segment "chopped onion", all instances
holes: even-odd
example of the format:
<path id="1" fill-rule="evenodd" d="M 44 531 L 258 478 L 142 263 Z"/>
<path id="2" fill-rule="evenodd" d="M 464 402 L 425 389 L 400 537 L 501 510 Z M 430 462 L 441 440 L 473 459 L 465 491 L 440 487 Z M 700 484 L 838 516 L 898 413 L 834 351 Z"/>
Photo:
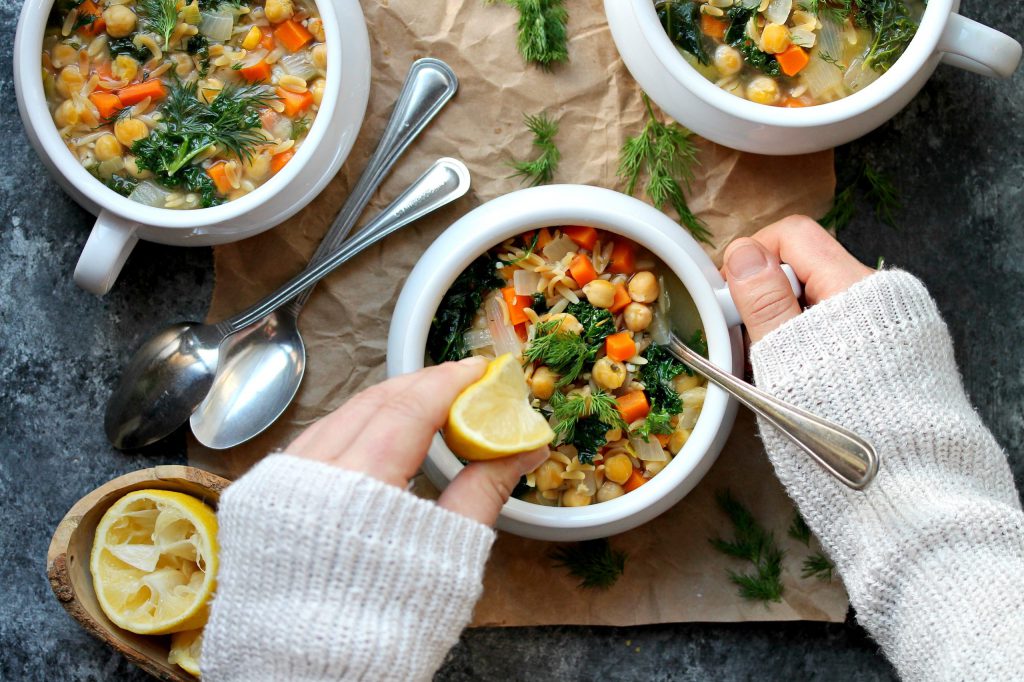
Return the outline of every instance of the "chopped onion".
<path id="1" fill-rule="evenodd" d="M 282 57 L 279 61 L 286 73 L 303 79 L 308 81 L 318 75 L 318 71 L 309 58 L 308 53 L 304 52 L 299 52 Z"/>
<path id="2" fill-rule="evenodd" d="M 489 331 L 493 341 L 494 350 L 497 356 L 507 353 L 511 353 L 516 356 L 521 355 L 523 346 L 513 326 L 505 321 L 505 316 L 498 297 L 492 295 L 485 304 L 485 311 Z"/>
<path id="3" fill-rule="evenodd" d="M 109 179 L 111 176 L 124 168 L 124 162 L 121 156 L 105 160 L 99 163 L 97 170 L 97 174 L 104 179 Z"/>
<path id="4" fill-rule="evenodd" d="M 820 51 L 824 54 L 833 59 L 840 59 L 844 56 L 843 33 L 843 29 L 841 25 L 829 18 L 825 17 L 820 19 L 821 23 L 821 28 L 818 34 L 818 43 Z"/>
<path id="5" fill-rule="evenodd" d="M 663 313 L 660 309 L 656 309 L 653 316 L 652 321 L 647 330 L 647 332 L 651 337 L 655 344 L 661 345 L 665 345 L 669 343 L 671 338 L 671 330 L 667 315 Z"/>
<path id="6" fill-rule="evenodd" d="M 594 471 L 585 471 L 583 479 L 577 486 L 577 492 L 590 496 L 594 496 L 597 491 L 596 475 Z"/>
<path id="7" fill-rule="evenodd" d="M 234 19 L 234 13 L 222 5 L 216 11 L 210 12 L 202 12 L 199 27 L 199 32 L 211 40 L 220 41 L 226 41 L 231 38 Z"/>
<path id="8" fill-rule="evenodd" d="M 777 24 L 786 24 L 793 7 L 793 0 L 772 0 L 765 11 L 765 16 L 769 22 Z"/>
<path id="9" fill-rule="evenodd" d="M 293 125 L 291 119 L 284 116 L 275 116 L 270 128 L 267 132 L 269 132 L 273 139 L 285 141 L 290 139 Z"/>
<path id="10" fill-rule="evenodd" d="M 562 234 L 558 239 L 553 240 L 546 245 L 542 251 L 543 255 L 550 261 L 559 261 L 567 254 L 578 250 L 577 244 L 568 237 Z"/>
<path id="11" fill-rule="evenodd" d="M 516 294 L 520 296 L 531 296 L 538 291 L 538 286 L 540 282 L 540 274 L 536 272 L 518 269 L 513 273 L 513 282 Z"/>
<path id="12" fill-rule="evenodd" d="M 812 52 L 810 61 L 800 74 L 801 83 L 805 85 L 815 99 L 828 99 L 832 95 L 842 94 L 842 81 L 844 72 L 835 65 L 831 64 L 820 58 L 820 54 L 825 50 L 820 44 L 818 49 Z"/>
<path id="13" fill-rule="evenodd" d="M 144 180 L 137 185 L 128 198 L 144 205 L 161 208 L 165 207 L 166 198 L 171 192 L 148 180 Z"/>
<path id="14" fill-rule="evenodd" d="M 798 46 L 809 49 L 815 45 L 816 39 L 816 34 L 810 30 L 802 28 L 795 28 L 790 31 L 791 42 Z"/>
<path id="15" fill-rule="evenodd" d="M 487 329 L 472 329 L 464 333 L 464 340 L 467 350 L 471 351 L 488 347 L 494 344 L 490 331 Z"/>
<path id="16" fill-rule="evenodd" d="M 843 77 L 844 85 L 852 92 L 858 91 L 871 84 L 881 76 L 881 73 L 866 65 L 862 59 L 857 58 L 849 65 Z"/>
<path id="17" fill-rule="evenodd" d="M 630 437 L 630 443 L 638 459 L 642 461 L 650 461 L 659 462 L 668 461 L 669 457 L 662 447 L 656 437 L 651 436 L 649 441 L 645 442 L 641 437 Z"/>

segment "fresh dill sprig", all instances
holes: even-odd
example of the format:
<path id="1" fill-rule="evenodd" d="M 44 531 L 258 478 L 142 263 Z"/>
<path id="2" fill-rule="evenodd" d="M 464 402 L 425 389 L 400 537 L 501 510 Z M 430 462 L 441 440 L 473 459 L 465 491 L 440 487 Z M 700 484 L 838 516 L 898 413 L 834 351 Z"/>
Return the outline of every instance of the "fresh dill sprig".
<path id="1" fill-rule="evenodd" d="M 177 24 L 178 13 L 176 0 L 138 0 L 136 7 L 141 19 L 144 28 L 164 38 L 163 49 L 168 51 L 171 36 Z"/>
<path id="2" fill-rule="evenodd" d="M 536 328 L 536 335 L 526 348 L 524 355 L 525 359 L 531 362 L 540 361 L 561 376 L 555 386 L 561 387 L 573 382 L 583 370 L 587 362 L 594 360 L 594 351 L 579 335 L 559 331 L 560 319 L 539 323 Z"/>
<path id="3" fill-rule="evenodd" d="M 550 557 L 555 562 L 555 566 L 567 569 L 570 575 L 580 580 L 579 587 L 583 589 L 609 589 L 623 573 L 628 555 L 624 552 L 612 549 L 607 539 L 597 539 L 570 545 L 561 545 L 551 550 Z"/>
<path id="4" fill-rule="evenodd" d="M 604 430 L 615 428 L 626 428 L 625 424 L 618 409 L 614 396 L 602 390 L 591 393 L 580 392 L 567 395 L 556 391 L 552 396 L 550 402 L 556 423 L 554 431 L 563 437 L 565 441 L 572 441 L 577 423 L 582 419 L 593 416 L 608 427 Z"/>
<path id="5" fill-rule="evenodd" d="M 308 131 L 311 125 L 311 120 L 307 117 L 304 116 L 292 122 L 290 139 L 296 140 Z"/>
<path id="6" fill-rule="evenodd" d="M 729 556 L 750 562 L 754 568 L 754 573 L 745 573 L 729 570 L 729 578 L 739 589 L 740 596 L 749 600 L 766 602 L 780 602 L 783 591 L 781 579 L 783 552 L 778 546 L 772 533 L 759 524 L 749 510 L 733 497 L 730 491 L 726 490 L 716 494 L 717 503 L 733 523 L 734 535 L 732 541 L 719 538 L 709 539 L 712 546 Z"/>
<path id="7" fill-rule="evenodd" d="M 795 512 L 787 533 L 790 537 L 809 547 L 811 539 L 811 530 L 802 516 L 799 512 Z"/>
<path id="8" fill-rule="evenodd" d="M 626 183 L 626 192 L 632 196 L 636 191 L 642 176 L 646 175 L 647 179 L 645 189 L 653 204 L 661 211 L 667 202 L 678 212 L 680 223 L 685 227 L 700 241 L 710 244 L 710 233 L 704 223 L 689 209 L 685 196 L 684 187 L 688 189 L 694 177 L 693 169 L 697 162 L 697 149 L 693 142 L 689 131 L 675 123 L 665 123 L 658 119 L 648 96 L 644 92 L 642 96 L 647 114 L 647 120 L 640 134 L 626 140 L 620 152 L 618 174 Z"/>
<path id="9" fill-rule="evenodd" d="M 539 230 L 534 233 L 534 234 L 526 249 L 520 253 L 521 254 L 509 260 L 501 259 L 499 262 L 504 266 L 508 266 L 515 265 L 530 257 L 536 248 L 540 234 Z M 532 295 L 535 297 L 539 294 L 536 293 Z"/>
<path id="10" fill-rule="evenodd" d="M 517 46 L 521 54 L 526 61 L 535 63 L 545 70 L 550 69 L 553 64 L 568 61 L 567 36 L 567 25 L 568 15 L 564 0 L 505 0 L 506 3 L 519 11 Z M 485 0 L 490 4 L 494 0 Z"/>
<path id="11" fill-rule="evenodd" d="M 857 214 L 856 199 L 858 190 L 862 191 L 866 197 L 873 202 L 876 216 L 884 223 L 895 229 L 900 229 L 895 215 L 903 209 L 899 193 L 890 177 L 865 163 L 851 182 L 837 193 L 829 210 L 819 221 L 824 227 L 833 229 L 838 232 L 849 225 Z"/>
<path id="12" fill-rule="evenodd" d="M 805 558 L 802 565 L 802 570 L 801 574 L 803 578 L 815 577 L 825 582 L 831 582 L 833 578 L 834 568 L 834 564 L 820 551 L 812 554 Z"/>
<path id="13" fill-rule="evenodd" d="M 526 161 L 514 161 L 510 164 L 515 171 L 514 177 L 520 177 L 524 183 L 534 186 L 551 183 L 562 156 L 553 140 L 558 131 L 558 123 L 550 118 L 545 112 L 538 115 L 524 117 L 526 126 L 534 135 L 533 145 L 540 151 L 539 155 L 534 159 Z"/>

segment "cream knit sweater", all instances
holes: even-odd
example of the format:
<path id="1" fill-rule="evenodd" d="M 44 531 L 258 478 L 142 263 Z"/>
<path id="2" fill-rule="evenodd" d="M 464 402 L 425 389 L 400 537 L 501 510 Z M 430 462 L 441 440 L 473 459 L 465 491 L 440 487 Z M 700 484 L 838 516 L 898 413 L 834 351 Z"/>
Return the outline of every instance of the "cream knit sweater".
<path id="1" fill-rule="evenodd" d="M 752 359 L 758 386 L 852 428 L 874 441 L 883 462 L 877 479 L 866 492 L 847 491 L 765 424 L 761 426 L 765 445 L 783 483 L 836 563 L 860 620 L 906 680 L 1024 680 L 1024 517 L 1004 455 L 969 404 L 958 375 L 949 335 L 924 287 L 909 274 L 893 271 L 877 274 L 783 326 L 752 347 Z M 203 643 L 202 666 L 204 680 L 429 680 L 468 621 L 481 589 L 482 572 L 494 536 L 493 531 L 388 485 L 315 462 L 275 454 L 228 488 L 219 505 L 221 560 L 218 591 Z"/>

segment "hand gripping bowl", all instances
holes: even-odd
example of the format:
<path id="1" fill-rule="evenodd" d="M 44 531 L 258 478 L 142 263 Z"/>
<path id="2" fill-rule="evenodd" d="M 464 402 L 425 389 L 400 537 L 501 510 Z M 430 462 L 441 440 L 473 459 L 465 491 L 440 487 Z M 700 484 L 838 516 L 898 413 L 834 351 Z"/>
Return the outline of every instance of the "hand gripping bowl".
<path id="1" fill-rule="evenodd" d="M 521 190 L 494 200 L 472 211 L 447 229 L 422 256 L 402 289 L 390 327 L 386 366 L 390 377 L 424 368 L 427 333 L 440 300 L 461 271 L 478 256 L 509 237 L 544 226 L 588 225 L 627 237 L 649 249 L 673 271 L 693 298 L 705 329 L 711 362 L 739 373 L 743 366 L 739 317 L 717 268 L 693 238 L 669 217 L 640 201 L 613 191 L 588 186 L 558 185 Z M 731 430 L 737 406 L 722 390 L 711 384 L 693 434 L 675 459 L 659 474 L 637 490 L 616 499 L 586 507 L 546 507 L 512 499 L 503 507 L 497 527 L 521 536 L 550 541 L 574 541 L 606 536 L 633 528 L 668 510 L 692 489 L 713 464 Z M 439 436 L 435 435 L 423 468 L 430 481 L 443 489 L 463 467 Z"/>
<path id="2" fill-rule="evenodd" d="M 645 91 L 668 115 L 707 139 L 738 150 L 769 155 L 791 155 L 818 151 L 849 142 L 880 126 L 908 104 L 925 83 L 941 61 L 979 74 L 1007 78 L 1014 73 L 1021 59 L 1021 45 L 1007 35 L 957 14 L 960 0 L 930 0 L 918 30 L 911 44 L 891 69 L 863 90 L 836 101 L 812 107 L 789 109 L 757 104 L 722 90 L 691 67 L 670 40 L 657 17 L 654 0 L 605 0 L 605 9 L 612 35 L 627 68 Z"/>
<path id="3" fill-rule="evenodd" d="M 249 194 L 216 207 L 181 211 L 145 206 L 121 196 L 93 177 L 73 156 L 62 141 L 46 104 L 40 70 L 44 28 L 54 0 L 26 0 L 20 16 L 14 49 L 14 72 L 19 111 L 30 141 L 53 176 L 76 201 L 98 217 L 75 270 L 75 282 L 92 293 L 101 294 L 108 292 L 139 238 L 168 245 L 203 246 L 226 243 L 252 236 L 279 224 L 309 203 L 333 177 L 353 146 L 365 112 L 370 87 L 370 52 L 365 23 L 358 0 L 323 1 L 316 3 L 325 27 L 328 66 L 323 101 L 306 139 L 293 159 L 276 175 Z"/>

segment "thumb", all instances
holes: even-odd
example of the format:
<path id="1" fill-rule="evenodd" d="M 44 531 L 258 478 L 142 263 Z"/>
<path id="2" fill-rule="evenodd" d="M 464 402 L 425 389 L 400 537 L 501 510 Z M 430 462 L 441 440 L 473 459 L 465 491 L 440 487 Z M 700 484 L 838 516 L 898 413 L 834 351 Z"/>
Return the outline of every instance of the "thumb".
<path id="1" fill-rule="evenodd" d="M 546 446 L 537 450 L 510 457 L 504 457 L 494 460 L 474 462 L 468 465 L 457 475 L 438 500 L 439 506 L 489 526 L 493 526 L 502 507 L 509 498 L 520 477 L 536 468 L 548 458 L 550 450 Z"/>
<path id="2" fill-rule="evenodd" d="M 741 238 L 730 244 L 725 253 L 725 270 L 730 290 L 753 344 L 785 322 L 799 315 L 802 311 L 785 274 L 780 268 L 778 258 L 753 239 Z"/>

